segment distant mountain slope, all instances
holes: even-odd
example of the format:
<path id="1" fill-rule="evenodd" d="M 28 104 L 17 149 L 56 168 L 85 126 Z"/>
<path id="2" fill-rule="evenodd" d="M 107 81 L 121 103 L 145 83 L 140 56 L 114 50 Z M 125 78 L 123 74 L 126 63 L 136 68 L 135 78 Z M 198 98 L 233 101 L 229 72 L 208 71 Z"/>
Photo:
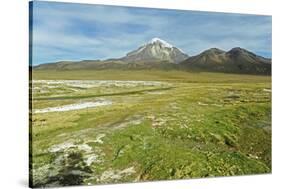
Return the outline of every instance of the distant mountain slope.
<path id="1" fill-rule="evenodd" d="M 190 57 L 184 61 L 180 63 L 184 68 L 191 69 L 209 71 L 229 72 L 234 73 L 238 73 L 261 74 L 271 74 L 271 59 L 264 58 L 242 48 L 236 47 L 227 52 L 216 48 L 212 48 L 203 52 L 198 55 Z"/>
<path id="2" fill-rule="evenodd" d="M 135 50 L 130 52 L 124 57 L 119 60 L 121 60 L 127 62 L 138 62 L 151 61 L 149 62 L 158 61 L 164 61 L 172 63 L 178 63 L 188 58 L 188 55 L 187 55 L 179 49 L 175 47 L 163 40 L 158 38 L 153 38 L 151 41 L 142 46 Z"/>
<path id="3" fill-rule="evenodd" d="M 177 64 L 168 62 L 169 61 L 158 61 L 130 62 L 130 63 L 123 61 L 111 59 L 110 60 L 102 61 L 96 60 L 98 61 L 92 60 L 86 60 L 74 62 L 64 62 L 64 61 L 52 63 L 42 64 L 37 66 L 33 66 L 33 70 L 83 70 L 92 69 L 96 70 L 111 69 L 124 69 L 128 70 L 141 69 L 158 69 L 165 70 L 174 69 L 178 69 L 179 67 Z"/>
<path id="4" fill-rule="evenodd" d="M 78 69 L 76 70 L 83 69 L 97 69 L 116 68 L 122 68 L 122 65 L 123 67 L 125 63 L 127 66 L 127 63 L 117 60 L 107 60 L 103 61 L 99 60 L 85 60 L 81 61 L 61 61 L 59 62 L 42 64 L 37 66 L 34 66 L 33 69 L 38 70 L 73 70 Z"/>
<path id="5" fill-rule="evenodd" d="M 216 48 L 209 49 L 203 52 L 198 55 L 189 57 L 179 49 L 175 47 L 163 40 L 158 38 L 153 38 L 151 41 L 135 50 L 130 52 L 125 56 L 121 58 L 116 58 L 104 60 L 94 60 L 72 61 L 59 61 L 61 62 L 43 64 L 33 67 L 34 70 L 68 70 L 91 69 L 134 69 L 162 69 L 166 70 L 173 69 L 197 71 L 237 73 L 254 74 L 262 74 L 267 75 L 271 74 L 271 59 L 264 58 L 244 49 L 237 47 L 232 49 L 227 52 Z"/>

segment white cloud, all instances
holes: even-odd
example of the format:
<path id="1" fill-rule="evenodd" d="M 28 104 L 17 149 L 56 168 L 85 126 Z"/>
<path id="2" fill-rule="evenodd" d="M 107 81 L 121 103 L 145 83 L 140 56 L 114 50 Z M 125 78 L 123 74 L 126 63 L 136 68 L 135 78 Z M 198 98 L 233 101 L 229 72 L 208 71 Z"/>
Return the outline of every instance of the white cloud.
<path id="1" fill-rule="evenodd" d="M 128 52 L 136 48 L 144 43 L 154 37 L 159 37 L 168 41 L 182 49 L 192 56 L 208 48 L 217 47 L 226 50 L 238 46 L 257 52 L 262 52 L 271 53 L 271 17 L 265 17 L 245 16 L 229 14 L 216 14 L 193 12 L 173 11 L 149 9 L 139 9 L 120 7 L 97 6 L 91 5 L 53 3 L 37 2 L 34 7 L 34 20 L 33 35 L 35 63 L 43 63 L 49 60 L 51 61 L 65 59 L 99 59 L 114 58 L 123 56 Z"/>

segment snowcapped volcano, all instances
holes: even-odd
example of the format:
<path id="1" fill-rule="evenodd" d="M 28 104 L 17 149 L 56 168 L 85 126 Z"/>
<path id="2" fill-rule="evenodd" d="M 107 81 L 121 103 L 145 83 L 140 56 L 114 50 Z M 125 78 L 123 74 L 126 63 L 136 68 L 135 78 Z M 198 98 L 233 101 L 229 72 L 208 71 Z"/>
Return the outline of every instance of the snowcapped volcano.
<path id="1" fill-rule="evenodd" d="M 123 61 L 130 62 L 136 62 L 155 61 L 165 61 L 173 63 L 178 63 L 188 58 L 188 55 L 186 54 L 181 50 L 175 47 L 169 43 L 159 38 L 154 38 L 148 42 L 137 49 L 128 53 L 126 56 L 122 58 Z"/>
<path id="2" fill-rule="evenodd" d="M 162 46 L 169 48 L 173 48 L 173 45 L 172 45 L 165 41 L 159 38 L 154 38 L 149 42 L 150 44 L 159 43 L 160 45 L 164 45 Z"/>

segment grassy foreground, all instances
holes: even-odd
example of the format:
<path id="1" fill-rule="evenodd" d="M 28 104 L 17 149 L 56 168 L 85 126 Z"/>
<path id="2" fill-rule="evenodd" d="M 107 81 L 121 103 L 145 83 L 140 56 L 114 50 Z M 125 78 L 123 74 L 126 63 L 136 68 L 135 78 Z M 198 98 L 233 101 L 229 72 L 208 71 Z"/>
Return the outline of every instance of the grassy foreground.
<path id="1" fill-rule="evenodd" d="M 271 77 L 261 76 L 214 73 L 194 73 L 174 71 L 120 71 L 116 70 L 100 71 L 84 71 L 33 71 L 33 80 L 82 80 L 79 85 L 65 81 L 58 83 L 35 82 L 32 89 L 33 93 L 32 109 L 37 110 L 85 102 L 108 101 L 110 105 L 67 111 L 40 113 L 33 113 L 31 118 L 32 138 L 32 167 L 33 185 L 37 187 L 50 186 L 80 185 L 158 180 L 208 177 L 267 173 L 271 173 Z M 118 83 L 110 81 L 101 83 L 94 81 L 86 82 L 90 80 L 124 80 Z M 148 81 L 139 83 L 132 83 L 128 81 Z"/>

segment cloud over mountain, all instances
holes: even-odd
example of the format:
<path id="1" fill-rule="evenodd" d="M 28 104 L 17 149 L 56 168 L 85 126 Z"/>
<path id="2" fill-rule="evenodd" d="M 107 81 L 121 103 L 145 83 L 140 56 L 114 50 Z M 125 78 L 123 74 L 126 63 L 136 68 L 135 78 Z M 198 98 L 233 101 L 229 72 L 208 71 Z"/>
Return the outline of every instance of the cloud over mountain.
<path id="1" fill-rule="evenodd" d="M 196 55 L 203 49 L 208 49 L 214 47 L 224 49 L 228 49 L 237 46 L 247 49 L 257 54 L 267 57 L 271 57 L 271 16 L 265 16 L 203 12 L 191 11 L 154 9 L 136 8 L 96 5 L 90 5 L 70 3 L 59 3 L 35 1 L 33 4 L 34 8 L 33 17 L 33 65 L 43 63 L 64 60 L 105 59 L 125 56 L 127 52 L 155 36 L 168 41 L 190 55 Z"/>

